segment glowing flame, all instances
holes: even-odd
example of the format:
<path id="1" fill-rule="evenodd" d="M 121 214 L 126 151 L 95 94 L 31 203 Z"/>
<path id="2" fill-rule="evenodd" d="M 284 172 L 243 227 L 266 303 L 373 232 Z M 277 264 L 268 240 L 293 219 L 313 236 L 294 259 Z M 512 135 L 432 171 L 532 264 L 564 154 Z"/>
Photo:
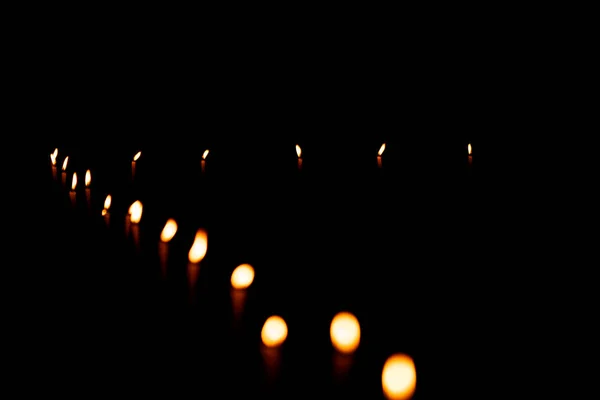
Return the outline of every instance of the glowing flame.
<path id="1" fill-rule="evenodd" d="M 173 219 L 168 219 L 162 231 L 160 236 L 160 240 L 165 243 L 170 241 L 173 238 L 177 231 L 178 226 L 177 225 L 176 221 Z"/>
<path id="2" fill-rule="evenodd" d="M 301 148 L 297 143 L 296 145 L 296 151 L 298 158 L 300 158 L 302 154 L 302 152 Z"/>
<path id="3" fill-rule="evenodd" d="M 378 156 L 382 156 L 383 152 L 385 151 L 386 145 L 387 144 L 383 143 L 378 151 Z"/>
<path id="4" fill-rule="evenodd" d="M 131 222 L 135 223 L 139 223 L 141 219 L 142 215 L 143 207 L 142 203 L 138 200 L 137 200 L 130 206 L 129 211 Z"/>
<path id="5" fill-rule="evenodd" d="M 71 189 L 74 191 L 76 189 L 77 183 L 77 176 L 76 172 L 73 173 Z"/>
<path id="6" fill-rule="evenodd" d="M 88 187 L 90 186 L 91 180 L 91 171 L 89 169 L 86 171 L 85 180 L 85 186 Z"/>
<path id="7" fill-rule="evenodd" d="M 54 152 L 50 154 L 50 158 L 51 158 L 52 165 L 56 165 L 56 163 L 58 152 L 58 148 L 55 148 Z"/>
<path id="8" fill-rule="evenodd" d="M 207 250 L 207 234 L 205 230 L 201 228 L 197 230 L 194 241 L 192 245 L 188 254 L 188 258 L 191 263 L 199 263 L 205 257 Z"/>
<path id="9" fill-rule="evenodd" d="M 387 399 L 394 400 L 406 400 L 411 398 L 415 390 L 416 384 L 416 372 L 414 363 L 411 357 L 405 354 L 398 353 L 391 356 L 385 362 L 382 373 L 382 387 Z"/>
<path id="10" fill-rule="evenodd" d="M 63 162 L 62 168 L 63 172 L 64 170 L 65 172 L 68 164 L 69 156 L 66 156 Z"/>
<path id="11" fill-rule="evenodd" d="M 133 161 L 137 161 L 140 157 L 141 155 L 141 151 L 140 151 L 133 157 Z"/>
<path id="12" fill-rule="evenodd" d="M 104 209 L 108 210 L 110 208 L 111 204 L 112 198 L 110 194 L 108 194 L 105 199 L 104 204 Z"/>
<path id="13" fill-rule="evenodd" d="M 105 207 L 101 212 L 102 217 L 103 216 L 107 215 L 108 211 Z"/>
<path id="14" fill-rule="evenodd" d="M 468 154 L 471 155 L 472 153 L 472 147 L 470 143 L 469 143 L 467 147 L 468 151 Z"/>
<path id="15" fill-rule="evenodd" d="M 274 315 L 268 318 L 265 322 L 262 329 L 261 333 L 261 337 L 263 344 L 269 347 L 275 347 L 279 346 L 286 340 L 288 332 L 287 324 L 285 322 L 282 317 Z"/>
<path id="16" fill-rule="evenodd" d="M 231 276 L 231 285 L 236 289 L 245 289 L 249 287 L 252 283 L 254 278 L 255 273 L 253 267 L 249 264 L 241 264 L 234 270 Z"/>
<path id="17" fill-rule="evenodd" d="M 331 323 L 330 328 L 330 335 L 333 346 L 339 351 L 343 353 L 351 353 L 355 351 L 360 342 L 360 326 L 356 317 L 352 314 L 348 312 L 341 312 L 336 314 Z"/>
<path id="18" fill-rule="evenodd" d="M 202 158 L 204 161 L 209 153 L 209 150 L 207 150 L 209 149 L 205 150 L 202 156 Z"/>

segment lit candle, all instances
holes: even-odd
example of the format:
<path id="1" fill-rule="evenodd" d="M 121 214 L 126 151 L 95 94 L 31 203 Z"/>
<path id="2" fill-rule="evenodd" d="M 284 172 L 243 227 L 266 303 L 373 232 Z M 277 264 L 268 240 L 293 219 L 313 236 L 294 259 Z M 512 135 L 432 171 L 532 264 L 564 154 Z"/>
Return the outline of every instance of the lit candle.
<path id="1" fill-rule="evenodd" d="M 68 165 L 69 157 L 70 156 L 66 156 L 63 162 L 62 167 L 61 179 L 63 185 L 66 185 L 66 170 Z"/>
<path id="2" fill-rule="evenodd" d="M 101 213 L 104 218 L 107 227 L 109 227 L 110 223 L 110 212 L 109 210 L 111 205 L 112 199 L 111 195 L 109 194 L 108 194 L 105 199 L 103 208 L 102 213 Z"/>
<path id="3" fill-rule="evenodd" d="M 473 161 L 472 154 L 472 146 L 470 142 L 467 147 L 468 155 L 468 164 L 470 168 L 471 166 Z"/>
<path id="4" fill-rule="evenodd" d="M 359 323 L 356 317 L 350 313 L 345 311 L 337 313 L 332 320 L 330 327 L 330 338 L 335 351 L 333 355 L 333 367 L 334 377 L 336 381 L 343 381 L 353 363 L 353 355 L 360 343 L 361 332 Z"/>
<path id="5" fill-rule="evenodd" d="M 201 163 L 201 169 L 202 173 L 205 173 L 205 169 L 206 159 L 209 153 L 209 151 L 210 150 L 206 149 L 203 154 L 202 156 Z"/>
<path id="6" fill-rule="evenodd" d="M 383 367 L 381 379 L 383 391 L 387 400 L 408 400 L 413 396 L 416 386 L 416 371 L 413 359 L 409 355 L 398 353 L 390 356 L 385 362 Z"/>
<path id="7" fill-rule="evenodd" d="M 160 235 L 159 250 L 159 255 L 161 271 L 163 277 L 166 277 L 168 256 L 168 251 L 169 243 L 173 238 L 177 231 L 178 227 L 177 223 L 174 219 L 170 218 L 166 222 Z"/>
<path id="8" fill-rule="evenodd" d="M 377 160 L 378 167 L 381 168 L 382 166 L 382 155 L 385 150 L 387 144 L 383 143 L 378 151 Z"/>
<path id="9" fill-rule="evenodd" d="M 50 154 L 51 163 L 52 173 L 53 179 L 57 180 L 57 162 L 58 148 L 55 148 L 54 152 Z"/>
<path id="10" fill-rule="evenodd" d="M 70 199 L 73 206 L 77 205 L 76 204 L 76 192 L 77 180 L 77 176 L 76 172 L 73 172 L 71 188 L 70 193 Z"/>
<path id="11" fill-rule="evenodd" d="M 297 160 L 298 170 L 300 170 L 302 169 L 302 152 L 301 148 L 297 143 L 296 146 L 296 150 L 298 161 Z"/>
<path id="12" fill-rule="evenodd" d="M 140 248 L 139 227 L 139 223 L 141 219 L 142 215 L 143 207 L 141 201 L 137 200 L 132 203 L 129 209 L 128 214 L 131 224 L 130 228 L 136 250 L 139 252 Z"/>
<path id="13" fill-rule="evenodd" d="M 281 347 L 287 338 L 288 334 L 288 328 L 284 319 L 276 314 L 266 319 L 261 331 L 261 339 L 262 343 L 261 348 L 261 352 L 265 368 L 267 383 L 270 386 L 274 385 L 280 373 L 282 357 L 281 352 Z"/>
<path id="14" fill-rule="evenodd" d="M 135 177 L 136 169 L 136 164 L 141 155 L 141 150 L 134 155 L 131 165 L 132 171 L 132 179 L 136 178 Z"/>
<path id="15" fill-rule="evenodd" d="M 234 320 L 236 327 L 240 327 L 239 326 L 245 305 L 247 294 L 247 289 L 253 282 L 255 274 L 254 269 L 250 264 L 244 263 L 235 268 L 231 276 L 231 296 Z"/>
<path id="16" fill-rule="evenodd" d="M 89 210 L 91 207 L 91 191 L 90 187 L 91 183 L 91 172 L 89 169 L 86 171 L 85 178 L 85 195 L 88 208 Z"/>
<path id="17" fill-rule="evenodd" d="M 195 293 L 195 287 L 198 279 L 199 271 L 199 263 L 205 258 L 207 251 L 207 232 L 201 228 L 197 230 L 197 231 L 192 245 L 188 253 L 188 266 L 187 270 L 188 278 L 188 282 L 190 293 L 190 300 L 193 301 Z"/>

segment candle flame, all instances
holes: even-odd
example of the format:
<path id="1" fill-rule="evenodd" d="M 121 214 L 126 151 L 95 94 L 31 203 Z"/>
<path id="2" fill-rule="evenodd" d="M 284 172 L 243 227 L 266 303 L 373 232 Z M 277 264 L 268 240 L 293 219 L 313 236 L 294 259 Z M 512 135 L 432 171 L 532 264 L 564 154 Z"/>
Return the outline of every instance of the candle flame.
<path id="1" fill-rule="evenodd" d="M 352 314 L 348 312 L 341 312 L 336 314 L 331 323 L 330 328 L 330 335 L 333 346 L 339 351 L 343 353 L 351 353 L 355 351 L 360 342 L 360 326 L 356 317 Z"/>
<path id="2" fill-rule="evenodd" d="M 252 283 L 254 278 L 254 271 L 253 267 L 249 264 L 242 264 L 236 267 L 231 276 L 231 285 L 236 289 L 245 289 L 249 287 Z"/>
<path id="3" fill-rule="evenodd" d="M 288 330 L 286 322 L 279 316 L 275 315 L 268 318 L 265 322 L 261 331 L 261 337 L 263 344 L 269 347 L 276 347 L 281 345 L 287 338 Z"/>
<path id="4" fill-rule="evenodd" d="M 141 201 L 137 200 L 130 206 L 129 211 L 130 218 L 132 223 L 139 223 L 141 219 L 142 215 L 143 207 Z"/>
<path id="5" fill-rule="evenodd" d="M 63 162 L 62 168 L 63 172 L 64 170 L 65 172 L 68 164 L 69 156 L 66 156 Z"/>
<path id="6" fill-rule="evenodd" d="M 176 222 L 174 219 L 170 218 L 171 219 L 168 219 L 161 233 L 160 237 L 161 241 L 166 243 L 170 241 L 174 236 L 176 234 L 177 230 L 178 227 Z"/>
<path id="7" fill-rule="evenodd" d="M 204 161 L 209 153 L 209 149 L 206 149 L 203 154 L 202 157 L 202 158 Z"/>
<path id="8" fill-rule="evenodd" d="M 85 186 L 88 187 L 90 186 L 91 180 L 91 171 L 89 169 L 86 171 L 85 180 Z"/>
<path id="9" fill-rule="evenodd" d="M 392 400 L 406 400 L 411 398 L 415 390 L 416 384 L 416 375 L 415 366 L 412 358 L 405 354 L 398 353 L 391 356 L 385 362 L 382 373 L 382 387 L 387 399 Z"/>
<path id="10" fill-rule="evenodd" d="M 472 153 L 472 147 L 470 143 L 469 143 L 467 147 L 468 149 L 468 154 L 471 155 Z"/>
<path id="11" fill-rule="evenodd" d="M 107 215 L 108 211 L 106 208 L 103 208 L 101 212 L 102 217 L 103 216 Z"/>
<path id="12" fill-rule="evenodd" d="M 383 152 L 385 151 L 386 145 L 387 144 L 383 143 L 378 151 L 378 156 L 382 156 Z"/>
<path id="13" fill-rule="evenodd" d="M 137 161 L 140 157 L 141 155 L 141 151 L 138 152 L 138 154 L 137 152 L 133 158 L 133 161 Z"/>
<path id="14" fill-rule="evenodd" d="M 192 245 L 188 254 L 188 258 L 191 263 L 199 263 L 205 257 L 207 250 L 207 232 L 201 228 L 197 230 L 194 241 Z"/>
<path id="15" fill-rule="evenodd" d="M 56 163 L 58 152 L 58 148 L 55 148 L 54 152 L 50 154 L 50 158 L 51 158 L 52 165 L 56 165 Z"/>
<path id="16" fill-rule="evenodd" d="M 298 158 L 300 158 L 302 154 L 302 152 L 301 148 L 297 143 L 296 145 L 296 151 Z"/>
<path id="17" fill-rule="evenodd" d="M 73 173 L 71 189 L 74 191 L 76 189 L 77 183 L 77 176 L 76 172 Z"/>
<path id="18" fill-rule="evenodd" d="M 104 209 L 107 210 L 110 208 L 111 204 L 112 198 L 110 194 L 108 194 L 105 199 L 104 204 Z"/>

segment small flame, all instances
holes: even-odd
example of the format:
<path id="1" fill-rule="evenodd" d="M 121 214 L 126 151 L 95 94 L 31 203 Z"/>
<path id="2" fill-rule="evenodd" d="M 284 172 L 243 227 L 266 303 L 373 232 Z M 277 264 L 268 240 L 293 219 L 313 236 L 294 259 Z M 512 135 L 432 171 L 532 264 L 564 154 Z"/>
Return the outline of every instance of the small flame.
<path id="1" fill-rule="evenodd" d="M 140 151 L 133 157 L 133 161 L 137 161 L 140 157 L 141 155 L 141 151 Z"/>
<path id="2" fill-rule="evenodd" d="M 104 204 L 104 209 L 107 210 L 110 208 L 111 204 L 112 198 L 110 194 L 108 194 L 105 199 Z"/>
<path id="3" fill-rule="evenodd" d="M 467 147 L 468 151 L 468 154 L 471 155 L 472 153 L 472 147 L 470 143 L 469 143 Z"/>
<path id="4" fill-rule="evenodd" d="M 68 164 L 69 156 L 66 156 L 63 162 L 62 168 L 63 172 L 64 170 L 65 172 Z"/>
<path id="5" fill-rule="evenodd" d="M 287 325 L 283 318 L 275 315 L 268 318 L 265 322 L 262 329 L 261 333 L 261 337 L 263 344 L 269 347 L 276 347 L 281 345 L 286 339 L 288 334 L 288 330 Z"/>
<path id="6" fill-rule="evenodd" d="M 55 148 L 54 152 L 50 154 L 51 161 L 54 166 L 56 165 L 56 163 L 58 152 L 58 148 Z"/>
<path id="7" fill-rule="evenodd" d="M 249 264 L 242 264 L 236 267 L 231 276 L 231 285 L 236 289 L 245 289 L 249 287 L 252 283 L 254 278 L 254 271 L 253 267 Z"/>
<path id="8" fill-rule="evenodd" d="M 412 358 L 405 354 L 398 353 L 391 356 L 385 362 L 382 373 L 382 387 L 387 399 L 394 400 L 406 400 L 411 398 L 415 390 L 416 384 L 416 375 L 415 366 Z"/>
<path id="9" fill-rule="evenodd" d="M 172 219 L 168 219 L 161 233 L 160 238 L 162 242 L 168 242 L 173 238 L 177 231 L 178 226 L 175 220 L 171 218 Z"/>
<path id="10" fill-rule="evenodd" d="M 207 250 L 207 234 L 205 230 L 201 228 L 197 230 L 194 241 L 192 245 L 188 254 L 188 258 L 191 263 L 199 263 L 205 257 Z"/>
<path id="11" fill-rule="evenodd" d="M 139 223 L 141 219 L 142 215 L 143 207 L 142 203 L 138 200 L 137 200 L 130 206 L 129 211 L 130 218 L 132 223 Z"/>
<path id="12" fill-rule="evenodd" d="M 76 172 L 73 173 L 71 189 L 74 191 L 76 189 L 77 183 L 77 176 Z"/>
<path id="13" fill-rule="evenodd" d="M 296 146 L 296 151 L 298 158 L 301 158 L 302 152 L 301 148 L 297 143 Z"/>
<path id="14" fill-rule="evenodd" d="M 339 351 L 343 353 L 351 353 L 355 351 L 359 344 L 360 340 L 360 326 L 356 317 L 352 314 L 348 312 L 341 312 L 336 314 L 331 323 L 330 328 L 330 335 L 333 346 Z"/>
<path id="15" fill-rule="evenodd" d="M 383 152 L 385 151 L 386 145 L 387 144 L 383 143 L 378 151 L 378 156 L 382 156 Z"/>
<path id="16" fill-rule="evenodd" d="M 209 151 L 210 150 L 206 149 L 203 154 L 202 157 L 203 160 L 206 160 L 207 155 L 208 157 L 209 152 Z"/>
<path id="17" fill-rule="evenodd" d="M 90 186 L 91 180 L 91 171 L 89 169 L 86 171 L 85 180 L 85 186 L 88 187 Z"/>
<path id="18" fill-rule="evenodd" d="M 103 216 L 107 215 L 108 211 L 105 207 L 103 210 L 102 208 L 101 215 Z"/>

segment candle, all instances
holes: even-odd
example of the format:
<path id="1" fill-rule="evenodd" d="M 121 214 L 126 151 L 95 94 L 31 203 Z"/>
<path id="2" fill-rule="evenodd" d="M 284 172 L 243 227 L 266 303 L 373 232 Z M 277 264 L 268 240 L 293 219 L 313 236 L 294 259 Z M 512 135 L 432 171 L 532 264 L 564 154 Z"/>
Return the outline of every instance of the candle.
<path id="1" fill-rule="evenodd" d="M 296 145 L 296 151 L 298 160 L 297 162 L 298 170 L 301 170 L 302 168 L 302 152 L 301 148 L 297 143 Z"/>
<path id="2" fill-rule="evenodd" d="M 109 194 L 108 194 L 105 199 L 103 208 L 102 213 L 101 213 L 104 218 L 105 223 L 108 228 L 110 224 L 110 212 L 109 210 L 111 205 L 112 199 L 111 195 Z"/>
<path id="3" fill-rule="evenodd" d="M 267 384 L 271 387 L 275 384 L 279 376 L 282 358 L 281 351 L 281 347 L 287 338 L 288 334 L 288 328 L 284 319 L 277 315 L 273 315 L 266 320 L 261 331 L 261 339 L 262 343 L 261 348 L 261 354 L 263 359 L 266 375 Z"/>
<path id="4" fill-rule="evenodd" d="M 385 150 L 387 144 L 383 143 L 378 151 L 377 159 L 377 163 L 379 168 L 382 168 L 382 155 Z"/>
<path id="5" fill-rule="evenodd" d="M 203 228 L 197 229 L 197 231 L 192 245 L 188 253 L 188 265 L 187 272 L 190 300 L 193 301 L 195 297 L 195 287 L 198 279 L 199 271 L 199 263 L 205 258 L 207 251 L 207 233 Z"/>
<path id="6" fill-rule="evenodd" d="M 349 370 L 353 363 L 353 354 L 359 346 L 361 334 L 360 326 L 356 317 L 348 312 L 344 311 L 336 314 L 332 320 L 330 327 L 330 339 L 335 350 L 333 356 L 333 366 L 334 378 L 336 382 L 342 382 L 346 377 Z"/>
<path id="7" fill-rule="evenodd" d="M 246 300 L 248 287 L 252 284 L 255 274 L 254 269 L 250 264 L 244 263 L 235 268 L 231 276 L 231 297 L 234 321 L 234 326 L 239 327 Z"/>
<path id="8" fill-rule="evenodd" d="M 132 172 L 132 176 L 131 174 L 132 180 L 135 178 L 136 168 L 136 164 L 141 155 L 141 151 L 138 151 L 134 156 L 131 164 Z"/>
<path id="9" fill-rule="evenodd" d="M 63 162 L 62 167 L 61 179 L 63 185 L 66 185 L 66 171 L 69 159 L 69 156 L 66 156 Z"/>
<path id="10" fill-rule="evenodd" d="M 159 255 L 161 271 L 163 278 L 166 277 L 168 256 L 168 249 L 169 243 L 173 238 L 177 231 L 178 225 L 174 219 L 170 218 L 167 221 L 160 235 L 159 250 Z"/>
<path id="11" fill-rule="evenodd" d="M 76 192 L 77 180 L 77 176 L 76 172 L 74 172 L 72 177 L 72 181 L 70 193 L 70 199 L 73 206 L 76 206 Z"/>
<path id="12" fill-rule="evenodd" d="M 201 163 L 201 169 L 202 173 L 206 173 L 205 172 L 206 157 L 207 157 L 209 153 L 209 151 L 210 150 L 206 149 L 203 154 L 202 156 Z"/>
<path id="13" fill-rule="evenodd" d="M 86 171 L 85 178 L 85 195 L 88 208 L 89 209 L 91 209 L 91 191 L 90 187 L 91 183 L 91 172 L 89 169 Z"/>
<path id="14" fill-rule="evenodd" d="M 141 201 L 137 200 L 132 203 L 129 209 L 128 215 L 131 223 L 130 227 L 136 251 L 139 252 L 140 250 L 139 225 L 142 216 L 143 206 Z"/>
<path id="15" fill-rule="evenodd" d="M 57 166 L 56 164 L 57 162 L 58 148 L 55 148 L 54 152 L 50 154 L 51 163 L 52 175 L 53 179 L 56 180 L 57 178 Z"/>
<path id="16" fill-rule="evenodd" d="M 472 165 L 473 160 L 472 155 L 472 146 L 470 142 L 467 147 L 468 157 L 468 164 L 470 168 Z"/>
<path id="17" fill-rule="evenodd" d="M 392 355 L 385 361 L 381 379 L 383 391 L 387 400 L 408 400 L 413 396 L 416 386 L 416 372 L 413 359 L 407 355 L 402 353 L 398 353 Z"/>

